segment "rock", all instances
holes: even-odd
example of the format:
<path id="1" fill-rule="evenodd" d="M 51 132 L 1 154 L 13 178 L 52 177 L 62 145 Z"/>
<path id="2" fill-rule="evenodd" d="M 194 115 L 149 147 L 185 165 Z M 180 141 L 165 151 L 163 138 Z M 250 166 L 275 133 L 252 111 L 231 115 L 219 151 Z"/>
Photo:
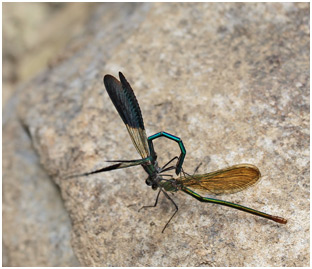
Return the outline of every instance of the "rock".
<path id="1" fill-rule="evenodd" d="M 79 266 L 79 263 L 74 254 L 71 247 L 70 242 L 71 227 L 69 218 L 61 199 L 59 190 L 41 167 L 38 156 L 35 152 L 26 128 L 24 129 L 16 114 L 16 103 L 9 103 L 4 113 L 7 117 L 4 121 L 3 130 L 3 218 L 3 266 Z"/>
<path id="2" fill-rule="evenodd" d="M 28 130 L 34 148 L 44 169 L 35 173 L 41 179 L 50 176 L 59 187 L 72 224 L 72 247 L 79 261 L 83 266 L 309 266 L 309 131 L 309 3 L 246 3 L 242 4 L 232 3 L 158 3 L 154 4 L 116 5 L 112 15 L 104 8 L 112 6 L 100 5 L 94 16 L 94 21 L 88 25 L 90 33 L 73 52 L 69 50 L 47 70 L 19 91 L 18 116 Z M 190 173 L 202 162 L 199 174 L 239 163 L 251 163 L 259 167 L 264 178 L 258 185 L 245 191 L 219 198 L 287 218 L 289 223 L 282 225 L 229 208 L 201 203 L 180 192 L 172 197 L 179 207 L 179 211 L 162 235 L 161 230 L 175 210 L 173 205 L 161 195 L 157 208 L 137 212 L 144 205 L 153 205 L 157 194 L 145 185 L 146 174 L 141 167 L 135 167 L 86 177 L 70 178 L 66 176 L 90 171 L 107 165 L 106 160 L 138 158 L 127 132 L 107 95 L 102 82 L 103 75 L 108 73 L 116 76 L 121 70 L 132 86 L 141 107 L 148 136 L 162 130 L 182 138 L 187 151 L 184 169 Z M 160 138 L 154 143 L 161 164 L 178 153 L 176 144 Z M 26 169 L 23 176 L 31 180 Z M 4 170 L 11 171 L 8 164 Z M 55 191 L 55 199 L 60 199 Z"/>

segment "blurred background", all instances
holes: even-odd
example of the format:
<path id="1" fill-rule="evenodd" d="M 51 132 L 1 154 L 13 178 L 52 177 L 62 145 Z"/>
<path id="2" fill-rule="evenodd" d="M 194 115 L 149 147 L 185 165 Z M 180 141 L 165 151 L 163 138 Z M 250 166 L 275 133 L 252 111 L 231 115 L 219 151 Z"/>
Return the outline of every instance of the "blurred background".
<path id="1" fill-rule="evenodd" d="M 25 147 L 32 151 L 31 146 L 24 139 L 20 145 L 14 138 L 15 134 L 6 136 L 4 130 L 4 144 L 13 146 L 4 150 L 3 165 L 3 177 L 9 180 L 3 179 L 3 225 L 2 266 L 76 266 L 80 265 L 70 246 L 70 221 L 61 201 L 59 192 L 55 185 L 48 180 L 39 182 L 35 180 L 36 176 L 31 171 L 36 168 L 37 156 L 25 151 Z M 87 3 L 2 3 L 3 24 L 2 79 L 2 104 L 4 109 L 16 90 L 20 88 L 58 59 L 58 55 L 63 51 L 69 43 L 75 45 L 75 38 L 87 33 L 86 25 L 90 19 L 90 15 L 99 4 Z M 16 163 L 27 176 L 17 182 L 10 168 Z M 18 159 L 11 157 L 16 148 L 26 158 L 26 167 L 22 166 Z M 39 201 L 33 197 L 36 190 L 40 190 L 40 192 L 45 198 Z M 28 177 L 35 181 L 36 187 L 31 190 L 26 188 L 33 185 L 27 180 Z M 21 195 L 22 188 L 30 195 L 28 199 Z M 12 106 L 8 105 L 9 109 L 3 114 L 11 116 L 10 110 Z M 49 232 L 45 229 L 48 221 L 51 225 Z M 14 128 L 13 134 L 20 132 Z M 46 213 L 50 210 L 55 213 L 51 214 Z M 40 176 L 45 179 L 44 173 Z M 51 251 L 48 246 L 53 246 Z M 9 126 L 3 128 L 9 130 Z M 15 202 L 9 202 L 12 198 Z M 43 221 L 45 217 L 47 222 Z"/>
<path id="2" fill-rule="evenodd" d="M 98 5 L 97 3 L 2 3 L 3 13 L 3 75 L 3 106 L 13 92 L 16 87 L 33 77 L 49 64 L 64 48 L 68 42 L 72 40 L 77 36 L 84 34 L 86 30 L 85 26 L 90 18 L 90 15 Z M 67 31 L 70 27 L 71 31 Z"/>

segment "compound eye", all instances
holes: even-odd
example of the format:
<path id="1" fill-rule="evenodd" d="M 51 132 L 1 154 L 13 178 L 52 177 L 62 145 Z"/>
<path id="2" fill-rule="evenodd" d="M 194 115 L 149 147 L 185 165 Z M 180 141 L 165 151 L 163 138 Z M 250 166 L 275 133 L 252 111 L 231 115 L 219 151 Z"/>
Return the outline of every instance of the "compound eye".
<path id="1" fill-rule="evenodd" d="M 158 186 L 155 182 L 153 185 L 152 183 L 152 188 L 153 190 L 157 190 Z"/>
<path id="2" fill-rule="evenodd" d="M 149 178 L 146 179 L 146 184 L 149 186 L 153 185 L 152 184 Z"/>

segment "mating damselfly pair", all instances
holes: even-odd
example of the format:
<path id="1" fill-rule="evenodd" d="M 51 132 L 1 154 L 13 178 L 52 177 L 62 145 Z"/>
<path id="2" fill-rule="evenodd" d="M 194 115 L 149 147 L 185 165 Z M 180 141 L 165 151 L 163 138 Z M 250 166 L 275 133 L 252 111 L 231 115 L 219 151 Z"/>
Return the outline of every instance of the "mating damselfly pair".
<path id="1" fill-rule="evenodd" d="M 160 132 L 147 138 L 145 130 L 143 119 L 139 105 L 131 87 L 121 72 L 119 72 L 120 81 L 110 75 L 104 75 L 104 84 L 109 96 L 123 121 L 128 131 L 132 141 L 141 158 L 136 160 L 117 160 L 108 162 L 115 162 L 115 164 L 94 171 L 70 177 L 86 176 L 107 171 L 134 166 L 141 165 L 148 175 L 145 183 L 154 190 L 159 190 L 154 205 L 141 207 L 141 209 L 149 207 L 156 207 L 161 191 L 174 205 L 176 210 L 167 222 L 162 231 L 163 232 L 177 212 L 179 208 L 167 192 L 172 193 L 182 191 L 187 194 L 202 202 L 218 204 L 230 207 L 265 218 L 269 219 L 282 224 L 286 224 L 287 220 L 281 217 L 275 216 L 262 212 L 237 204 L 213 198 L 203 197 L 192 190 L 199 190 L 208 194 L 222 194 L 239 192 L 256 183 L 260 178 L 260 171 L 256 166 L 249 164 L 242 164 L 236 165 L 210 173 L 190 175 L 184 172 L 182 167 L 186 153 L 182 140 L 175 136 L 165 132 Z M 178 143 L 180 148 L 181 152 L 179 157 L 175 157 L 162 167 L 159 167 L 157 161 L 157 155 L 154 149 L 153 140 L 160 137 L 165 137 Z M 175 170 L 176 177 L 166 173 L 171 170 Z M 177 160 L 176 164 L 172 165 L 174 160 Z"/>

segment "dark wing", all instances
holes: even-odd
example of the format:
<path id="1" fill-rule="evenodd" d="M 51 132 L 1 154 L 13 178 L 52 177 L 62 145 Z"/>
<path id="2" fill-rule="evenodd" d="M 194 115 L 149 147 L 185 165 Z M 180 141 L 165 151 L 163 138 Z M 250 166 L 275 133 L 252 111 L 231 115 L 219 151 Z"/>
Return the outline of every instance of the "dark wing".
<path id="1" fill-rule="evenodd" d="M 205 174 L 199 174 L 191 176 L 184 176 L 175 180 L 181 182 L 184 186 L 203 191 L 209 193 L 216 194 L 233 193 L 241 191 L 256 183 L 260 178 L 261 175 L 259 170 L 256 166 L 248 164 L 239 164 L 223 169 L 213 172 Z"/>
<path id="2" fill-rule="evenodd" d="M 66 179 L 79 177 L 84 176 L 86 176 L 98 173 L 109 171 L 113 170 L 120 169 L 133 166 L 141 165 L 149 161 L 149 158 L 144 158 L 146 159 L 132 160 L 124 160 L 106 161 L 109 162 L 118 162 L 118 163 L 102 168 L 97 170 L 81 174 L 68 176 L 69 177 L 65 177 Z"/>
<path id="3" fill-rule="evenodd" d="M 114 77 L 110 75 L 104 75 L 104 84 L 107 91 L 113 103 L 119 114 L 126 126 L 133 143 L 136 149 L 143 159 L 150 156 L 144 124 L 140 108 L 136 98 L 133 91 L 131 87 L 121 72 L 119 72 L 120 82 Z"/>

